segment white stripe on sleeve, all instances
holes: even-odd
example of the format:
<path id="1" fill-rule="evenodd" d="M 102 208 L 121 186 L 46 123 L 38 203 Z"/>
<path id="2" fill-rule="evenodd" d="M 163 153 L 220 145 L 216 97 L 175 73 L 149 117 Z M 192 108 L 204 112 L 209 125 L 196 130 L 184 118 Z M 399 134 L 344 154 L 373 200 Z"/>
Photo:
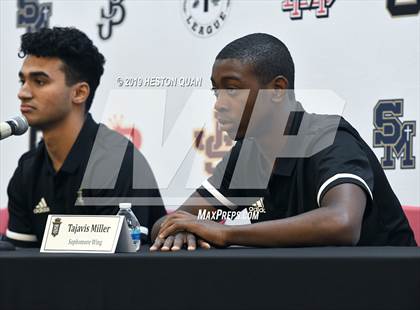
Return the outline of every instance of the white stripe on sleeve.
<path id="1" fill-rule="evenodd" d="M 203 182 L 202 186 L 208 191 L 221 203 L 225 206 L 232 210 L 236 210 L 237 208 L 237 206 L 220 193 L 211 183 L 207 180 Z"/>
<path id="2" fill-rule="evenodd" d="M 320 198 L 323 192 L 328 185 L 337 180 L 343 178 L 350 178 L 355 179 L 362 183 L 363 184 L 370 195 L 372 200 L 373 200 L 373 195 L 369 187 L 365 181 L 360 177 L 356 175 L 347 173 L 339 173 L 330 178 L 323 183 L 318 192 L 317 197 L 317 201 L 319 208 L 320 206 Z"/>

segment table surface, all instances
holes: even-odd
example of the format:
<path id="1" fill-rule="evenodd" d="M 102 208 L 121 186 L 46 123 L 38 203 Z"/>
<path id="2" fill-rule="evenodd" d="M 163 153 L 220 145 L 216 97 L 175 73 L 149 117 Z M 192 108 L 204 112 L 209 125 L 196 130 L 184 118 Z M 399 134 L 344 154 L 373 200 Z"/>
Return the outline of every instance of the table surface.
<path id="1" fill-rule="evenodd" d="M 391 259 L 396 258 L 406 258 L 411 257 L 416 258 L 420 258 L 420 247 L 394 247 L 390 246 L 382 247 L 333 247 L 329 246 L 321 247 L 306 247 L 284 248 L 257 248 L 237 246 L 226 248 L 199 249 L 195 251 L 188 251 L 184 249 L 179 251 L 167 252 L 159 251 L 155 252 L 149 251 L 149 245 L 142 245 L 140 250 L 136 253 L 93 254 L 79 253 L 41 253 L 39 249 L 31 248 L 19 248 L 15 251 L 0 251 L 0 259 L 11 257 L 15 258 L 31 256 L 32 257 L 64 258 L 73 257 L 94 257 L 99 259 L 103 258 L 116 257 L 134 258 L 139 259 L 154 257 L 181 257 L 185 258 L 204 257 L 221 257 L 225 258 L 244 257 L 255 257 L 259 258 L 268 257 L 287 258 L 297 256 L 304 258 L 324 257 L 327 258 L 346 258 L 350 257 Z"/>
<path id="2" fill-rule="evenodd" d="M 258 248 L 238 248 L 169 252 L 151 252 L 144 245 L 139 253 L 93 254 L 64 254 L 40 253 L 35 249 L 0 252 L 0 309 L 158 309 L 341 309 L 377 309 L 420 310 L 420 248 L 409 247 L 327 247 L 262 249 Z"/>

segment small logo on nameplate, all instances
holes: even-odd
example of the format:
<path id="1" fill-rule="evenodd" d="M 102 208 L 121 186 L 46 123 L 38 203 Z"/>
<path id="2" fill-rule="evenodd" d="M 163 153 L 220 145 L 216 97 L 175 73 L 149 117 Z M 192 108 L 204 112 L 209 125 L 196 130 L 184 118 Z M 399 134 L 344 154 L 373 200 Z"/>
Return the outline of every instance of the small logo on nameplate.
<path id="1" fill-rule="evenodd" d="M 55 237 L 59 234 L 60 227 L 62 223 L 61 219 L 60 218 L 56 218 L 53 223 L 53 226 L 51 234 L 54 238 Z"/>

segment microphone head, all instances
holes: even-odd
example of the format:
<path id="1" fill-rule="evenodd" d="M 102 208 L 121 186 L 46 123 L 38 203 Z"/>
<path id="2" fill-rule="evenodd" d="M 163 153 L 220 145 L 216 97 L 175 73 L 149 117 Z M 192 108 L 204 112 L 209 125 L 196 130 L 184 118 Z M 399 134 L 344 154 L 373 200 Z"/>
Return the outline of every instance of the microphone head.
<path id="1" fill-rule="evenodd" d="M 21 135 L 25 133 L 28 129 L 28 123 L 25 117 L 23 116 L 16 116 L 9 120 L 11 121 L 16 125 L 13 131 L 13 134 L 16 135 Z"/>

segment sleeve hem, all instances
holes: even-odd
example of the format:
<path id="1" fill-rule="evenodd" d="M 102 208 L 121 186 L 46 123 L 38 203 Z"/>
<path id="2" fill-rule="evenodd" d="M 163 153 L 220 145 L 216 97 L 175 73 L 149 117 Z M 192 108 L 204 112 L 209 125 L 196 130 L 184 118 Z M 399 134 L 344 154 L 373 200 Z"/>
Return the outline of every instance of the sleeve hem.
<path id="1" fill-rule="evenodd" d="M 342 179 L 347 179 L 347 183 L 353 183 L 358 185 L 362 187 L 369 195 L 372 200 L 373 200 L 373 195 L 371 190 L 367 184 L 365 180 L 364 180 L 360 177 L 354 174 L 344 173 L 340 173 L 333 176 L 324 182 L 319 189 L 317 196 L 317 203 L 319 208 L 320 206 L 321 199 L 328 189 L 329 189 L 335 185 L 339 185 L 336 183 L 344 183 Z"/>
<path id="2" fill-rule="evenodd" d="M 37 242 L 38 240 L 36 235 L 13 232 L 8 229 L 6 231 L 6 237 L 9 239 L 18 241 L 31 242 Z"/>

